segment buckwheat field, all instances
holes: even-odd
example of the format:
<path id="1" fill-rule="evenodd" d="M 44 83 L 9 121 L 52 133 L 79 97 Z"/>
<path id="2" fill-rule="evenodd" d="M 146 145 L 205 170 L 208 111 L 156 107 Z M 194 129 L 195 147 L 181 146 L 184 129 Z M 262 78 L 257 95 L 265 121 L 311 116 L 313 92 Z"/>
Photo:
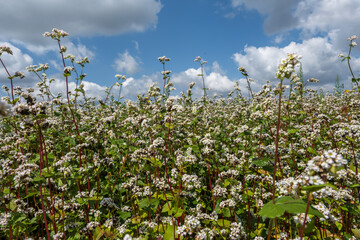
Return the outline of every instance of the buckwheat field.
<path id="1" fill-rule="evenodd" d="M 54 29 L 43 36 L 54 39 L 54 44 L 58 45 L 63 64 L 66 94 L 53 94 L 50 89 L 53 79 L 47 77 L 48 64 L 30 65 L 27 70 L 39 78 L 38 89 L 23 89 L 13 85 L 13 79 L 25 77 L 23 72 L 9 73 L 2 59 L 12 57 L 12 49 L 0 45 L 0 60 L 8 75 L 8 86 L 3 87 L 9 96 L 2 98 L 0 106 L 0 239 L 97 239 L 199 239 L 256 239 L 360 239 L 360 93 L 359 80 L 351 67 L 351 51 L 356 45 L 356 36 L 349 37 L 349 55 L 340 55 L 339 61 L 347 61 L 352 76 L 353 90 L 345 90 L 338 85 L 333 94 L 305 88 L 308 82 L 318 82 L 317 78 L 301 79 L 301 56 L 290 52 L 280 63 L 276 75 L 278 85 L 265 84 L 259 92 L 252 91 L 250 75 L 245 68 L 239 66 L 239 71 L 247 80 L 248 92 L 241 92 L 238 82 L 226 97 L 208 96 L 205 73 L 201 72 L 203 94 L 200 99 L 194 99 L 192 93 L 193 83 L 177 97 L 172 96 L 171 71 L 166 69 L 166 63 L 171 60 L 165 56 L 158 59 L 163 78 L 156 84 L 151 85 L 147 94 L 139 95 L 137 101 L 124 100 L 121 91 L 125 76 L 116 74 L 114 86 L 108 87 L 106 99 L 97 99 L 87 96 L 83 83 L 88 58 L 76 60 L 75 56 L 67 55 L 65 46 L 60 45 L 62 38 L 68 35 L 65 31 Z M 76 91 L 69 91 L 69 77 L 76 79 Z M 206 62 L 200 57 L 195 57 L 202 69 Z M 116 94 L 111 90 L 115 85 L 120 89 Z"/>

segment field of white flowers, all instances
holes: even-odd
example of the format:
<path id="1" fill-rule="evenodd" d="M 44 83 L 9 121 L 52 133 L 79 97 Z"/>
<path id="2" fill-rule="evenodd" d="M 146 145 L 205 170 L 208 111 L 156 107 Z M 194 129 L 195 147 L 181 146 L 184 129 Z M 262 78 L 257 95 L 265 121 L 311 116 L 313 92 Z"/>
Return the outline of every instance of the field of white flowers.
<path id="1" fill-rule="evenodd" d="M 199 101 L 192 98 L 193 82 L 180 98 L 171 97 L 170 71 L 165 70 L 166 56 L 158 59 L 163 65 L 163 86 L 152 85 L 147 94 L 138 97 L 137 102 L 123 101 L 113 96 L 109 87 L 107 99 L 100 100 L 87 97 L 81 83 L 84 77 L 83 69 L 88 62 L 87 58 L 76 61 L 61 44 L 61 38 L 68 35 L 65 31 L 55 29 L 50 33 L 43 34 L 56 40 L 63 60 L 67 96 L 53 96 L 49 87 L 53 80 L 46 77 L 48 65 L 30 66 L 28 70 L 39 77 L 40 96 L 35 96 L 34 89 L 23 89 L 13 86 L 13 79 L 25 76 L 19 71 L 9 77 L 8 97 L 4 97 L 0 105 L 0 239 L 182 239 L 347 239 L 360 239 L 360 91 L 338 91 L 333 94 L 321 94 L 316 91 L 306 91 L 304 82 L 294 71 L 301 57 L 291 53 L 280 64 L 276 75 L 280 82 L 276 87 L 266 84 L 258 93 L 252 92 L 249 80 L 247 85 L 251 98 L 245 98 L 237 85 L 227 98 L 209 98 L 206 92 L 206 80 L 202 74 L 204 95 Z M 7 70 L 1 58 L 10 57 L 12 50 L 2 45 L 0 52 L 1 65 Z M 68 76 L 76 77 L 77 87 L 71 94 L 68 90 Z M 348 61 L 350 70 L 350 51 L 356 45 L 354 36 L 350 38 L 350 50 L 348 56 L 340 56 L 343 61 Z M 118 74 L 116 85 L 120 85 L 124 77 Z M 353 77 L 353 82 L 356 88 L 360 80 Z M 248 79 L 245 68 L 238 69 Z M 197 57 L 202 67 L 205 62 Z M 287 84 L 290 90 L 284 91 Z"/>

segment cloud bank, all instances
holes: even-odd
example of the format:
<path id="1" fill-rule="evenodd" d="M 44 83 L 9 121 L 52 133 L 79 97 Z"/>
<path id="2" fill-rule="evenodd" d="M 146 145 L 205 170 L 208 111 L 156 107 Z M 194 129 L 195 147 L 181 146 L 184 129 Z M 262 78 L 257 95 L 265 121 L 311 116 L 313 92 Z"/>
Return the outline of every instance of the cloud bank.
<path id="1" fill-rule="evenodd" d="M 105 0 L 101 1 L 93 0 L 76 0 L 78 1 L 66 0 L 61 1 L 55 0 L 40 0 L 24 1 L 2 0 L 0 11 L 0 21 L 7 23 L 0 25 L 0 40 L 10 41 L 14 40 L 19 41 L 36 46 L 42 46 L 49 42 L 40 35 L 49 30 L 50 32 L 53 27 L 66 30 L 72 36 L 83 36 L 116 35 L 128 32 L 142 32 L 150 28 L 155 28 L 158 20 L 157 15 L 163 6 L 158 0 Z"/>

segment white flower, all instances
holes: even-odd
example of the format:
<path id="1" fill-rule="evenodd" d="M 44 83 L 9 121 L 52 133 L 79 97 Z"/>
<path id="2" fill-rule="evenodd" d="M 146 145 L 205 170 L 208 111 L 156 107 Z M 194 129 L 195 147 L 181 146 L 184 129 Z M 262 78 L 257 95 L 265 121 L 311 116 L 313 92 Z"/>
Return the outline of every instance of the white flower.
<path id="1" fill-rule="evenodd" d="M 306 81 L 311 82 L 315 83 L 319 82 L 319 80 L 314 78 L 311 78 Z"/>
<path id="2" fill-rule="evenodd" d="M 74 67 L 69 66 L 64 68 L 64 73 L 69 73 L 74 70 Z"/>
<path id="3" fill-rule="evenodd" d="M 11 55 L 13 55 L 13 53 L 11 49 L 9 48 L 11 47 L 4 46 L 0 46 L 0 57 L 4 51 L 5 52 Z"/>
<path id="4" fill-rule="evenodd" d="M 128 234 L 126 234 L 123 239 L 124 240 L 132 240 L 132 237 Z"/>
<path id="5" fill-rule="evenodd" d="M 189 85 L 190 90 L 192 87 L 193 89 L 193 87 L 196 83 L 195 82 L 191 82 Z"/>
<path id="6" fill-rule="evenodd" d="M 61 37 L 64 37 L 69 35 L 68 33 L 62 30 L 59 30 L 55 28 L 53 28 L 51 33 L 47 32 L 46 32 L 42 35 L 45 37 L 50 37 L 57 40 L 60 40 Z"/>
<path id="7" fill-rule="evenodd" d="M 165 61 L 170 61 L 170 58 L 165 57 L 167 56 L 161 56 L 163 57 L 159 57 L 158 60 L 163 63 L 165 63 Z"/>
<path id="8" fill-rule="evenodd" d="M 354 35 L 346 39 L 349 41 L 350 41 L 354 40 L 358 38 L 357 35 Z"/>
<path id="9" fill-rule="evenodd" d="M 172 72 L 168 70 L 166 71 L 165 71 L 160 72 L 164 75 L 168 75 Z"/>

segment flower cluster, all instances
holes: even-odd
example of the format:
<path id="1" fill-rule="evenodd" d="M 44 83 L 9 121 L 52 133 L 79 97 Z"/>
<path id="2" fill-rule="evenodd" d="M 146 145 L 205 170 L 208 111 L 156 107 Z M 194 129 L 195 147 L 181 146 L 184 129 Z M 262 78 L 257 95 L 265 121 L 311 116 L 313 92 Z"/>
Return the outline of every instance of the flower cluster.
<path id="1" fill-rule="evenodd" d="M 170 61 L 170 58 L 165 57 L 167 56 L 161 56 L 163 57 L 159 57 L 158 60 L 162 63 L 164 63 Z"/>
<path id="2" fill-rule="evenodd" d="M 53 28 L 51 32 L 46 32 L 42 35 L 45 37 L 51 37 L 51 38 L 59 41 L 61 37 L 62 38 L 68 36 L 69 36 L 69 34 L 63 30 L 58 30 L 60 29 Z"/>
<path id="3" fill-rule="evenodd" d="M 297 55 L 294 53 L 288 54 L 288 57 L 285 59 L 281 60 L 281 64 L 279 64 L 277 73 L 276 74 L 276 78 L 281 79 L 288 78 L 292 77 L 291 76 L 295 71 L 295 66 L 296 66 L 301 62 L 299 61 L 302 57 L 301 55 Z"/>
<path id="4" fill-rule="evenodd" d="M 5 52 L 11 55 L 13 55 L 13 53 L 11 49 L 9 48 L 11 47 L 4 46 L 0 46 L 0 56 L 3 55 L 1 54 Z"/>

